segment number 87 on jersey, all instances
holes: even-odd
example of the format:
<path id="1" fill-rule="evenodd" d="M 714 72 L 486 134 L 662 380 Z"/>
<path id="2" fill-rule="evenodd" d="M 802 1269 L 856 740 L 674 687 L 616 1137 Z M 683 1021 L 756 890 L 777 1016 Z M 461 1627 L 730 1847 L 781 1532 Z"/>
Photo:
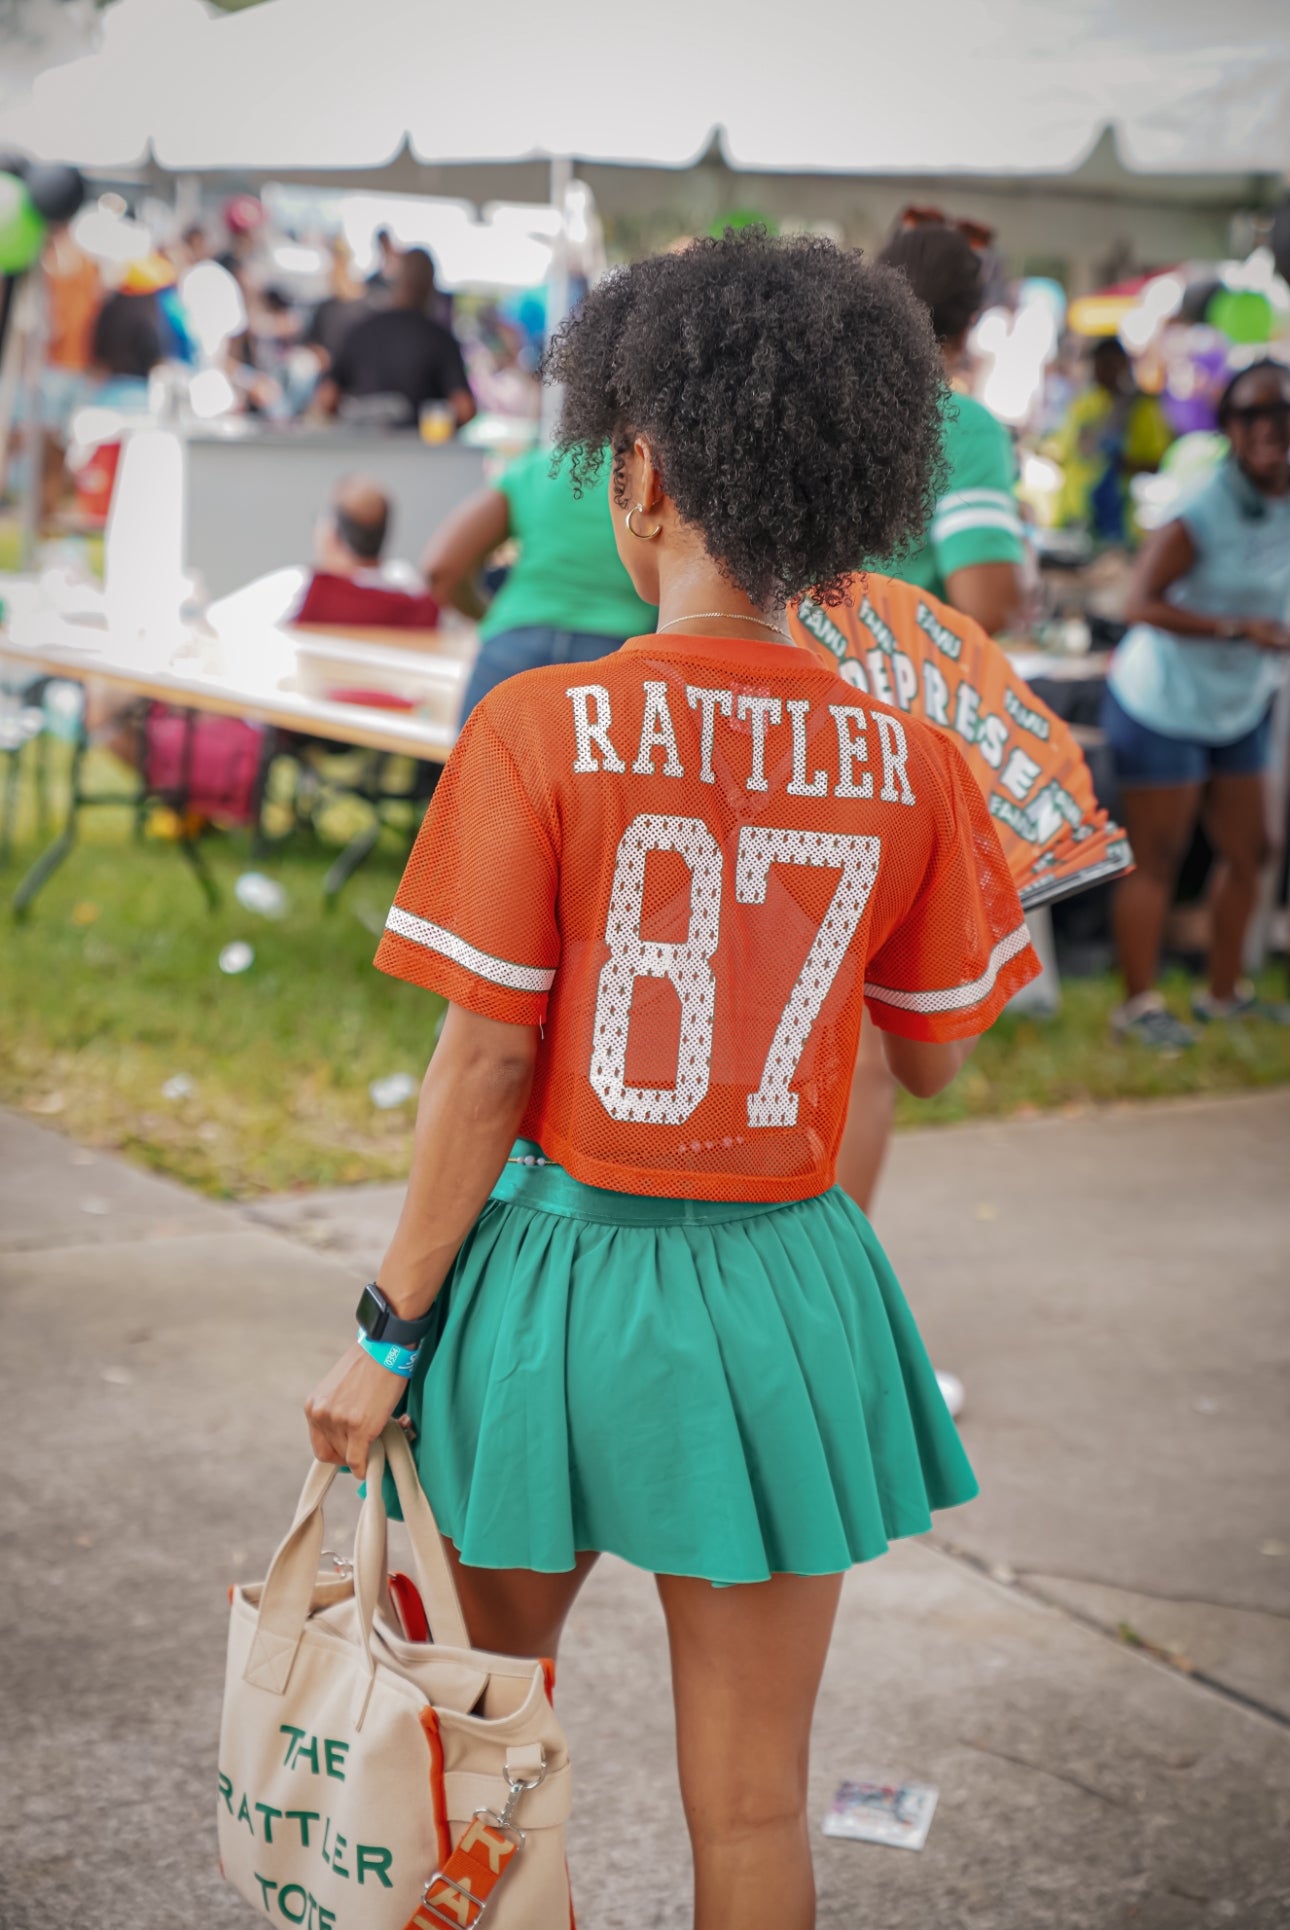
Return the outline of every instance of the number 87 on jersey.
<path id="1" fill-rule="evenodd" d="M 717 984 L 714 963 L 720 947 L 724 860 L 721 845 L 702 818 L 641 813 L 626 827 L 618 847 L 605 934 L 609 955 L 597 983 L 590 1081 L 610 1117 L 624 1122 L 678 1126 L 688 1121 L 708 1094 L 712 1073 Z M 747 1095 L 746 1114 L 749 1128 L 790 1127 L 797 1123 L 799 1100 L 791 1087 L 809 1035 L 863 915 L 879 870 L 879 837 L 745 824 L 738 833 L 734 882 L 736 903 L 765 906 L 772 864 L 837 870 L 838 883 L 780 1013 L 758 1087 Z M 647 978 L 670 980 L 680 1007 L 679 1048 L 674 1084 L 651 1087 L 627 1083 L 628 1036 L 636 982 Z M 689 929 L 684 941 L 647 939 L 642 936 L 647 858 L 651 852 L 675 852 L 690 873 Z"/>

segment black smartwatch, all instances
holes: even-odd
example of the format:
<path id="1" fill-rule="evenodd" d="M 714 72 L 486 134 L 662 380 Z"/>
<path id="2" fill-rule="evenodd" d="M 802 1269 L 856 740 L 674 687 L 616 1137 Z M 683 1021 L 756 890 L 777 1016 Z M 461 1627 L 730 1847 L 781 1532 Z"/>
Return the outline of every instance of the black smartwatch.
<path id="1" fill-rule="evenodd" d="M 430 1330 L 434 1317 L 433 1308 L 417 1320 L 400 1319 L 393 1311 L 376 1282 L 371 1282 L 364 1288 L 357 1307 L 356 1314 L 359 1329 L 373 1340 L 382 1340 L 409 1348 L 417 1347 Z"/>

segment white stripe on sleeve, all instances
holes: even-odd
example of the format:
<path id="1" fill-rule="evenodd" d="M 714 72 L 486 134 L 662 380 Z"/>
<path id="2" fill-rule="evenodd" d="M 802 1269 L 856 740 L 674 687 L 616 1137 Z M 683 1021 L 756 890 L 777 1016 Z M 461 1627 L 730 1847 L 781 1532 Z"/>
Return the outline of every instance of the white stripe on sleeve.
<path id="1" fill-rule="evenodd" d="M 427 949 L 439 953 L 479 977 L 513 990 L 535 993 L 548 991 L 556 977 L 554 969 L 521 965 L 497 958 L 478 949 L 448 930 L 395 905 L 390 910 L 386 923 L 387 930 Z"/>
<path id="2" fill-rule="evenodd" d="M 978 1003 L 991 992 L 1003 966 L 1025 948 L 1031 938 L 1024 922 L 994 946 L 984 972 L 976 980 L 945 989 L 921 991 L 905 991 L 866 983 L 864 990 L 866 998 L 918 1013 L 927 1014 L 964 1010 Z"/>
<path id="3" fill-rule="evenodd" d="M 936 500 L 934 514 L 938 516 L 971 506 L 1016 510 L 1016 499 L 1010 491 L 990 488 L 969 488 L 950 492 Z"/>
<path id="4" fill-rule="evenodd" d="M 1021 521 L 1015 512 L 998 509 L 973 508 L 958 511 L 948 517 L 934 519 L 930 533 L 936 541 L 944 541 L 951 537 L 981 529 L 999 529 L 1021 538 Z"/>

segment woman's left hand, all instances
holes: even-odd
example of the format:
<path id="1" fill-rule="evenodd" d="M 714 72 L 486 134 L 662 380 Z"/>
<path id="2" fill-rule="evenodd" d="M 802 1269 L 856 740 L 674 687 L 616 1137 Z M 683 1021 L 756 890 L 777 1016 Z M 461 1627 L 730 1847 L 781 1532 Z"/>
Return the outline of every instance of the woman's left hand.
<path id="1" fill-rule="evenodd" d="M 358 1480 L 364 1479 L 369 1446 L 383 1432 L 406 1389 L 408 1382 L 376 1363 L 356 1341 L 314 1390 L 304 1405 L 313 1451 L 317 1459 L 348 1466 Z"/>

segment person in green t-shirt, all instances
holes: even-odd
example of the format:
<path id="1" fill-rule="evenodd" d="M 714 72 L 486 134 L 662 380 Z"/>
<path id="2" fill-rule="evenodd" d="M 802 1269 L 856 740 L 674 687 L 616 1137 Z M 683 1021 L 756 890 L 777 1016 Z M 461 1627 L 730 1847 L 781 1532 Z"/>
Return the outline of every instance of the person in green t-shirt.
<path id="1" fill-rule="evenodd" d="M 884 561 L 871 560 L 869 568 L 922 588 L 976 620 L 991 636 L 1007 629 L 1022 614 L 1025 598 L 1023 542 L 1015 492 L 1016 473 L 1010 438 L 1004 426 L 973 398 L 947 389 L 942 402 L 944 480 L 921 544 Z M 915 295 L 928 307 L 948 382 L 952 381 L 963 360 L 967 333 L 981 306 L 984 278 L 982 259 L 960 229 L 946 222 L 932 221 L 901 229 L 884 248 L 879 260 L 905 275 Z M 883 1055 L 880 1035 L 866 1017 L 854 1071 L 846 1131 L 837 1165 L 838 1183 L 865 1212 L 870 1213 L 892 1125 L 896 1087 Z M 957 1415 L 965 1399 L 962 1384 L 954 1375 L 937 1373 L 950 1412 Z"/>
<path id="2" fill-rule="evenodd" d="M 945 481 L 921 545 L 894 558 L 872 562 L 873 569 L 924 588 L 974 619 L 993 636 L 1007 629 L 1022 613 L 1025 594 L 1023 567 L 1025 555 L 1015 491 L 1016 469 L 1008 430 L 983 406 L 968 395 L 948 391 L 943 404 Z M 903 272 L 914 292 L 928 306 L 949 382 L 963 361 L 967 333 L 981 305 L 984 279 L 983 261 L 957 227 L 935 221 L 899 231 L 881 252 L 880 261 Z"/>
<path id="3" fill-rule="evenodd" d="M 629 637 L 653 631 L 657 613 L 638 598 L 617 553 L 608 491 L 603 486 L 575 495 L 567 456 L 553 471 L 551 450 L 538 446 L 513 462 L 493 486 L 484 488 L 458 508 L 431 540 L 421 563 L 430 593 L 443 605 L 452 604 L 474 617 L 482 611 L 474 584 L 485 558 L 510 539 L 519 545 L 519 555 L 480 623 L 480 650 L 462 699 L 461 723 L 489 690 L 511 676 L 543 664 L 589 662 L 611 653 Z"/>

